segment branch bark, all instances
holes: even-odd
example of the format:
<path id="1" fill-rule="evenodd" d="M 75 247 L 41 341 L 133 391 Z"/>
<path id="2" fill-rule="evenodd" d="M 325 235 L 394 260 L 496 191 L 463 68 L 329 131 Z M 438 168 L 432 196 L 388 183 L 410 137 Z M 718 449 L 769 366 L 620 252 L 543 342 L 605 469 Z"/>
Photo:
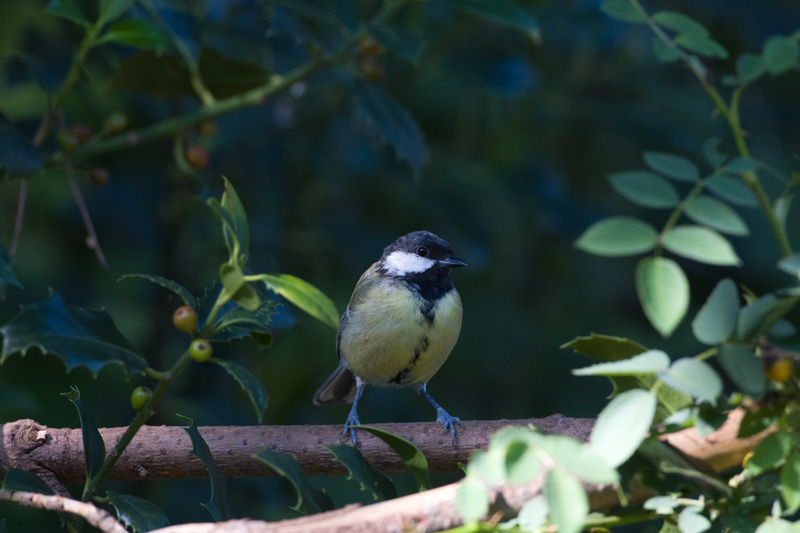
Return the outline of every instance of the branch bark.
<path id="1" fill-rule="evenodd" d="M 219 426 L 198 428 L 225 477 L 258 477 L 275 475 L 274 471 L 251 456 L 267 446 L 277 452 L 295 455 L 307 475 L 345 475 L 347 470 L 332 459 L 332 455 L 324 446 L 343 443 L 341 425 L 331 426 Z M 418 446 L 426 454 L 432 471 L 454 472 L 459 470 L 458 463 L 467 463 L 474 451 L 486 449 L 491 435 L 503 427 L 511 425 L 524 426 L 532 424 L 546 431 L 587 440 L 595 419 L 570 418 L 557 414 L 538 419 L 483 421 L 467 421 L 459 431 L 455 447 L 450 445 L 450 433 L 444 433 L 439 423 L 375 424 L 380 428 L 404 437 Z M 48 428 L 30 419 L 0 425 L 0 466 L 17 468 L 37 473 L 49 482 L 54 478 L 64 485 L 85 481 L 85 466 L 81 430 L 65 428 Z M 147 480 L 169 478 L 206 478 L 207 472 L 202 462 L 190 453 L 192 446 L 188 435 L 181 426 L 143 426 L 117 462 L 108 479 L 115 480 Z M 359 449 L 369 462 L 384 473 L 405 472 L 405 467 L 397 455 L 379 439 L 365 432 L 359 432 Z M 126 428 L 104 428 L 99 430 L 110 453 Z"/>
<path id="2" fill-rule="evenodd" d="M 0 489 L 0 500 L 13 502 L 23 506 L 70 513 L 82 517 L 89 523 L 104 533 L 127 533 L 127 531 L 111 514 L 104 510 L 96 507 L 92 504 L 78 501 L 70 498 L 57 495 L 48 495 L 21 491 L 15 492 Z"/>
<path id="3" fill-rule="evenodd" d="M 462 525 L 455 503 L 457 483 L 420 493 L 363 507 L 354 505 L 330 512 L 271 523 L 246 519 L 214 524 L 182 524 L 161 529 L 158 533 L 285 533 L 301 530 L 307 533 L 392 532 L 401 531 L 434 532 Z M 345 472 L 331 460 L 331 454 L 322 446 L 340 442 L 341 426 L 259 426 L 255 427 L 199 427 L 225 477 L 275 475 L 270 469 L 249 456 L 265 446 L 297 456 L 307 474 L 337 475 Z M 541 419 L 466 422 L 455 447 L 449 445 L 449 438 L 436 423 L 379 425 L 415 442 L 427 456 L 433 471 L 456 470 L 458 461 L 465 462 L 474 450 L 485 448 L 491 435 L 503 426 L 533 424 L 544 430 L 586 441 L 595 419 L 566 418 L 560 414 Z M 46 470 L 65 482 L 81 481 L 83 473 L 82 443 L 79 430 L 45 428 L 28 419 L 1 426 L 0 465 L 22 467 L 27 454 L 27 466 Z M 197 477 L 206 475 L 203 465 L 187 451 L 192 447 L 183 428 L 145 426 L 120 459 L 112 474 L 113 479 L 153 479 L 165 477 Z M 706 437 L 700 437 L 693 428 L 667 435 L 662 438 L 689 457 L 706 462 L 718 472 L 739 465 L 743 457 L 772 430 L 744 439 L 736 438 L 744 410 L 738 409 L 730 413 L 726 422 L 718 431 Z M 515 516 L 525 503 L 541 493 L 545 471 L 532 482 L 522 486 L 491 487 L 491 515 L 497 513 L 505 519 Z M 398 472 L 404 469 L 398 458 L 379 439 L 360 433 L 360 448 L 366 459 L 384 472 Z M 587 490 L 592 511 L 620 506 L 615 487 L 607 485 L 588 485 Z M 121 433 L 122 427 L 100 430 L 108 448 Z M 640 487 L 630 496 L 629 501 L 640 501 L 651 495 Z M 43 441 L 35 439 L 39 431 L 45 431 Z"/>

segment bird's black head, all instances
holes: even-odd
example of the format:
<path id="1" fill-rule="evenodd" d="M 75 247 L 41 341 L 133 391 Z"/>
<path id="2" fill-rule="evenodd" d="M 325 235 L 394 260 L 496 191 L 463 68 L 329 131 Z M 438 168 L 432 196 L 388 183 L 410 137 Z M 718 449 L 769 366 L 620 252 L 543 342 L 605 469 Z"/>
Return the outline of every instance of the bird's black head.
<path id="1" fill-rule="evenodd" d="M 395 277 L 416 277 L 420 276 L 437 278 L 448 277 L 450 268 L 466 266 L 465 262 L 454 256 L 452 248 L 448 242 L 428 231 L 415 231 L 399 238 L 393 243 L 385 248 L 380 261 L 380 269 L 383 274 Z"/>

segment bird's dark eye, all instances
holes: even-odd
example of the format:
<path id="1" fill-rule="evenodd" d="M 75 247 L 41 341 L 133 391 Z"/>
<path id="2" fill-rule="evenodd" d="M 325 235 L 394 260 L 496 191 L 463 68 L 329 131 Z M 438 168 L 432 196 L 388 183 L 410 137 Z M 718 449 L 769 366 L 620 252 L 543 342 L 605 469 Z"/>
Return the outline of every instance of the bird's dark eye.
<path id="1" fill-rule="evenodd" d="M 421 246 L 417 248 L 417 254 L 421 257 L 426 257 L 429 253 L 429 251 L 427 247 Z"/>

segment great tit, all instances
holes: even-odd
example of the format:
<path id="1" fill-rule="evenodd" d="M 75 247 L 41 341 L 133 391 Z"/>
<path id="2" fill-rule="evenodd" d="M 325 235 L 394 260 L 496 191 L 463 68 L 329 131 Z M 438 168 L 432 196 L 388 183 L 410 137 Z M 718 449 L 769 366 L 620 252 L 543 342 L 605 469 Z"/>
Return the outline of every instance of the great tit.
<path id="1" fill-rule="evenodd" d="M 447 359 L 458 339 L 462 321 L 462 305 L 460 297 L 449 278 L 451 268 L 466 266 L 465 262 L 455 256 L 449 243 L 429 231 L 415 231 L 399 238 L 384 249 L 381 258 L 365 271 L 357 283 L 347 308 L 341 318 L 336 347 L 340 365 L 315 393 L 313 400 L 316 405 L 334 401 L 344 401 L 353 404 L 345 424 L 343 436 L 350 430 L 353 443 L 357 442 L 353 426 L 360 425 L 356 407 L 366 384 L 384 386 L 411 386 L 437 410 L 437 419 L 455 440 L 455 423 L 462 424 L 459 418 L 451 416 L 427 392 L 426 385 Z"/>

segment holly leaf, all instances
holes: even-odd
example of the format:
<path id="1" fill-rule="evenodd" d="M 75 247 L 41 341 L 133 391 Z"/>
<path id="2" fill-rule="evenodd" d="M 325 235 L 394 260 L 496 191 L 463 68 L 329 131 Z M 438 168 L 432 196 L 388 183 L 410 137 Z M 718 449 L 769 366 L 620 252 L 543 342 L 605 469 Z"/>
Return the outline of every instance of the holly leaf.
<path id="1" fill-rule="evenodd" d="M 233 506 L 233 499 L 230 494 L 228 485 L 202 436 L 191 418 L 180 416 L 188 421 L 190 425 L 184 429 L 190 437 L 193 447 L 191 453 L 199 458 L 205 465 L 209 473 L 211 485 L 211 495 L 208 503 L 202 503 L 212 516 L 215 521 L 219 522 L 232 519 L 234 515 Z"/>
<path id="2" fill-rule="evenodd" d="M 353 86 L 353 95 L 358 108 L 382 141 L 388 143 L 393 149 L 398 158 L 408 161 L 415 173 L 419 173 L 423 166 L 427 163 L 429 156 L 422 132 L 412 115 L 400 104 L 381 86 L 375 84 L 358 81 Z"/>
<path id="3" fill-rule="evenodd" d="M 247 394 L 256 412 L 258 422 L 262 423 L 263 414 L 266 409 L 268 400 L 267 392 L 262 383 L 245 367 L 231 360 L 219 359 L 213 359 L 213 362 L 225 369 L 237 382 L 245 393 Z"/>
<path id="4" fill-rule="evenodd" d="M 197 309 L 197 301 L 190 291 L 178 283 L 163 277 L 157 275 L 139 274 L 126 274 L 116 280 L 119 281 L 134 279 L 144 279 L 161 286 L 171 291 L 180 297 L 183 302 L 193 308 Z"/>
<path id="5" fill-rule="evenodd" d="M 31 347 L 46 353 L 52 353 L 61 357 L 69 371 L 79 366 L 87 367 L 95 377 L 104 366 L 112 363 L 119 364 L 129 373 L 143 373 L 148 366 L 146 360 L 138 354 L 129 340 L 119 331 L 110 315 L 104 311 L 94 311 L 67 305 L 58 293 L 52 292 L 49 298 L 45 301 L 24 306 L 20 312 L 0 329 L 3 336 L 3 343 L 0 355 L 0 365 L 13 353 L 20 353 L 24 356 Z"/>
<path id="6" fill-rule="evenodd" d="M 362 489 L 370 492 L 375 500 L 381 501 L 394 498 L 396 497 L 396 488 L 386 476 L 368 463 L 360 452 L 356 447 L 345 444 L 340 444 L 326 447 L 333 455 L 335 460 L 347 468 L 351 478 L 359 482 Z"/>
<path id="7" fill-rule="evenodd" d="M 308 514 L 314 514 L 334 508 L 330 498 L 325 492 L 318 489 L 313 486 L 300 465 L 294 457 L 276 452 L 268 448 L 265 448 L 253 456 L 258 460 L 262 461 L 279 474 L 289 480 L 297 493 L 297 501 L 293 509 Z"/>
<path id="8" fill-rule="evenodd" d="M 105 446 L 104 441 L 92 419 L 82 403 L 79 390 L 75 387 L 71 387 L 71 391 L 66 393 L 61 394 L 73 403 L 77 409 L 79 414 L 81 426 L 86 470 L 86 480 L 87 486 L 91 479 L 97 474 L 105 459 Z"/>
<path id="9" fill-rule="evenodd" d="M 164 512 L 158 506 L 147 500 L 129 495 L 122 495 L 110 490 L 107 491 L 109 502 L 116 510 L 118 519 L 127 527 L 131 528 L 135 533 L 145 532 L 162 528 L 167 526 L 169 522 Z"/>

